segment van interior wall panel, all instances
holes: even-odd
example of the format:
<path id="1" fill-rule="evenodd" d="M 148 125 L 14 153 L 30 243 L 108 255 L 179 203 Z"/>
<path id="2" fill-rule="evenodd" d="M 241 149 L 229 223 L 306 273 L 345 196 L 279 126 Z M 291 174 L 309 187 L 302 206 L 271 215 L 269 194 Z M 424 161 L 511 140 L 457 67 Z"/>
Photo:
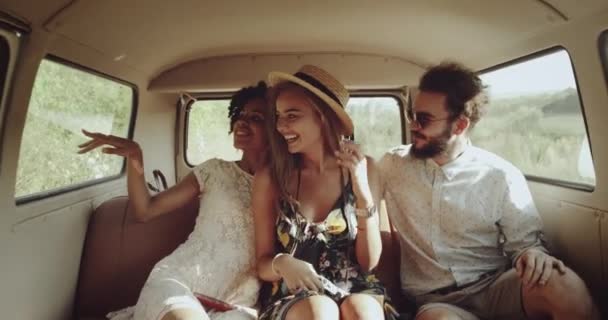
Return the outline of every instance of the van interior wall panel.
<path id="1" fill-rule="evenodd" d="M 146 73 L 137 69 L 121 60 L 114 60 L 115 57 L 99 51 L 95 48 L 74 41 L 62 35 L 53 33 L 52 38 L 47 49 L 48 53 L 78 65 L 84 66 L 115 78 L 124 80 L 137 86 L 140 90 L 146 88 L 148 80 Z"/>
<path id="2" fill-rule="evenodd" d="M 582 206 L 541 196 L 536 196 L 535 201 L 541 213 L 543 221 L 546 240 L 549 244 L 549 249 L 561 259 L 570 267 L 580 273 L 586 282 L 595 293 L 599 294 L 603 288 L 602 261 L 597 258 L 602 256 L 601 242 L 600 226 L 601 220 L 597 209 Z"/>
<path id="3" fill-rule="evenodd" d="M 38 217 L 8 227 L 10 230 L 3 230 L 9 234 L 8 242 L 3 242 L 3 258 L 2 264 L 3 272 L 3 290 L 0 306 L 3 311 L 2 317 L 8 319 L 67 319 L 71 317 L 72 309 L 72 303 L 75 292 L 82 248 L 84 242 L 89 216 L 92 210 L 90 201 L 83 201 L 72 205 L 46 213 Z"/>
<path id="4" fill-rule="evenodd" d="M 598 244 L 601 248 L 601 256 L 600 256 L 603 266 L 603 272 L 602 277 L 601 288 L 598 295 L 596 299 L 602 310 L 602 314 L 606 318 L 608 318 L 608 211 L 601 211 L 599 212 L 601 219 L 601 242 Z"/>
<path id="5" fill-rule="evenodd" d="M 72 315 L 75 290 L 78 277 L 81 255 L 89 219 L 94 207 L 114 196 L 126 194 L 126 179 L 121 178 L 47 198 L 16 206 L 14 193 L 20 143 L 33 84 L 40 60 L 49 54 L 129 82 L 140 88 L 138 115 L 141 125 L 136 127 L 135 136 L 147 155 L 146 174 L 151 177 L 152 168 L 162 170 L 170 184 L 174 184 L 173 149 L 176 96 L 146 92 L 147 78 L 142 73 L 96 51 L 64 37 L 55 35 L 40 28 L 34 28 L 22 44 L 20 60 L 17 64 L 7 111 L 7 118 L 2 147 L 2 159 L 0 171 L 0 202 L 2 206 L 0 217 L 0 254 L 3 258 L 0 281 L 5 289 L 0 292 L 0 307 L 3 311 L 2 318 L 23 319 L 68 319 Z"/>
<path id="6" fill-rule="evenodd" d="M 378 89 L 399 88 L 411 83 L 415 83 L 425 67 L 400 58 L 393 58 L 374 55 L 343 53 L 309 53 L 305 54 L 263 54 L 221 57 L 196 60 L 182 64 L 161 74 L 150 82 L 150 90 L 164 92 L 178 92 L 183 90 L 198 92 L 207 92 L 230 91 L 266 79 L 268 72 L 273 71 L 294 72 L 305 64 L 314 64 L 326 69 L 336 76 L 350 89 Z"/>
<path id="7" fill-rule="evenodd" d="M 379 5 L 371 1 L 359 3 L 355 6 L 343 1 L 326 3 L 304 2 L 292 4 L 290 14 L 284 14 L 285 7 L 281 1 L 270 1 L 249 6 L 236 1 L 217 2 L 188 0 L 175 5 L 159 0 L 142 0 L 125 3 L 119 0 L 106 1 L 73 1 L 68 8 L 49 23 L 48 29 L 114 57 L 126 54 L 125 61 L 153 74 L 158 74 L 176 65 L 203 57 L 222 56 L 246 53 L 310 52 L 312 48 L 321 48 L 329 52 L 362 52 L 393 56 L 406 57 L 423 64 L 436 62 L 447 57 L 458 57 L 471 66 L 476 64 L 475 53 L 482 51 L 495 55 L 504 47 L 513 46 L 520 38 L 541 33 L 551 28 L 569 23 L 559 15 L 563 14 L 571 20 L 581 19 L 591 12 L 596 12 L 608 6 L 603 0 L 582 0 L 574 4 L 561 0 L 545 1 L 559 10 L 553 10 L 541 1 L 519 1 L 515 4 L 505 1 L 491 1 L 475 0 L 458 3 L 451 1 L 389 1 Z M 34 0 L 7 0 L 0 8 L 28 17 L 32 21 L 42 23 L 66 4 L 66 0 L 50 0 L 43 5 Z M 425 32 L 408 32 L 424 26 Z M 318 10 L 317 5 L 322 5 L 324 10 Z"/>
<path id="8" fill-rule="evenodd" d="M 143 151 L 144 159 L 144 168 L 147 181 L 153 181 L 152 170 L 157 169 L 162 171 L 166 178 L 169 186 L 173 185 L 176 181 L 175 172 L 175 151 L 174 147 L 175 141 L 175 131 L 178 95 L 153 93 L 141 90 L 140 95 L 140 105 L 134 138 L 140 145 Z"/>
<path id="9" fill-rule="evenodd" d="M 0 9 L 17 18 L 24 18 L 25 21 L 33 25 L 41 25 L 62 8 L 76 1 L 72 0 L 57 0 L 35 1 L 4 0 L 0 4 Z"/>

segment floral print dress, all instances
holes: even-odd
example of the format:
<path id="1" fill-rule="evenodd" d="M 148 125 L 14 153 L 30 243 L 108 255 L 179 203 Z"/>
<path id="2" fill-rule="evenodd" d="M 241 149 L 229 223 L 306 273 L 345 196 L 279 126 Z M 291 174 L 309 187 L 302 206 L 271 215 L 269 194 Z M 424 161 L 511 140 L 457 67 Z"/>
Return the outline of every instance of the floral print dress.
<path id="1" fill-rule="evenodd" d="M 398 318 L 398 312 L 390 305 L 383 286 L 373 273 L 363 271 L 357 261 L 355 249 L 355 241 L 357 233 L 357 221 L 355 213 L 355 199 L 350 182 L 343 189 L 342 194 L 324 221 L 317 223 L 310 222 L 286 202 L 282 202 L 276 224 L 277 239 L 276 252 L 290 253 L 293 257 L 306 261 L 311 264 L 322 278 L 325 290 L 324 294 L 333 299 L 339 305 L 345 297 L 352 293 L 363 293 L 371 295 L 381 303 L 384 309 L 385 319 L 389 320 Z M 261 293 L 262 313 L 259 320 L 275 320 L 284 319 L 290 307 L 300 300 L 320 293 L 306 290 L 302 290 L 296 293 L 291 293 L 284 282 L 284 280 L 264 284 Z"/>

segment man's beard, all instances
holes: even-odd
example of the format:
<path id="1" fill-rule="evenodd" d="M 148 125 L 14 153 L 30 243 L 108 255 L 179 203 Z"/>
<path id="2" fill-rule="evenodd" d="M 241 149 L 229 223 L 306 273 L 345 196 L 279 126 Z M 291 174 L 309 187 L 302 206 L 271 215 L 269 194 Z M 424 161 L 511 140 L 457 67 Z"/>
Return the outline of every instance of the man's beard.
<path id="1" fill-rule="evenodd" d="M 426 145 L 420 148 L 417 148 L 415 143 L 412 144 L 410 152 L 412 156 L 419 159 L 423 159 L 432 158 L 445 152 L 448 148 L 448 142 L 451 137 L 451 127 L 449 124 L 442 133 L 435 137 L 430 138 L 427 142 Z M 414 137 L 425 138 L 416 132 L 412 132 L 412 136 Z"/>

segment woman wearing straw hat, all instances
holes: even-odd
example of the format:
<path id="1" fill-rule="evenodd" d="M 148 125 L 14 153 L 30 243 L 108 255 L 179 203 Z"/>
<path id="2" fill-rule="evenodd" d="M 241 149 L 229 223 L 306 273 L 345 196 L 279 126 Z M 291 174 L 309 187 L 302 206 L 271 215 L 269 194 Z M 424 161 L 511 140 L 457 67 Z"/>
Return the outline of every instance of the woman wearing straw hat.
<path id="1" fill-rule="evenodd" d="M 253 183 L 252 206 L 254 213 L 257 265 L 259 277 L 267 282 L 261 294 L 262 312 L 260 319 L 391 319 L 397 315 L 386 300 L 384 288 L 370 271 L 377 265 L 382 250 L 377 203 L 379 198 L 377 193 L 378 177 L 373 160 L 363 154 L 356 144 L 339 139 L 353 134 L 353 123 L 344 109 L 350 95 L 343 85 L 324 70 L 313 66 L 304 66 L 294 75 L 276 72 L 269 74 L 270 84 L 274 86 L 271 102 L 275 108 L 268 123 L 272 154 L 272 165 L 257 172 Z"/>

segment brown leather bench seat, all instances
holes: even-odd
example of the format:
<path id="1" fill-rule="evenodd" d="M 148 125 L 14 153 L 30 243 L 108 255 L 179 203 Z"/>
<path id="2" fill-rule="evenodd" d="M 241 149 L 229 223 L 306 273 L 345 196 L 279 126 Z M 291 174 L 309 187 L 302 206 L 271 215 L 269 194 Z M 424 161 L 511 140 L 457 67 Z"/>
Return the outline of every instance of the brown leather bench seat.
<path id="1" fill-rule="evenodd" d="M 75 319 L 102 319 L 108 312 L 134 305 L 152 267 L 161 259 L 173 251 L 177 246 L 185 241 L 193 229 L 198 210 L 198 200 L 170 213 L 144 223 L 137 222 L 130 209 L 127 197 L 117 197 L 105 202 L 96 209 L 90 219 L 83 251 L 75 300 Z"/>
<path id="2" fill-rule="evenodd" d="M 137 222 L 130 209 L 127 197 L 117 197 L 107 201 L 95 209 L 90 219 L 83 251 L 75 300 L 74 319 L 104 319 L 108 312 L 134 305 L 137 301 L 141 289 L 154 265 L 161 259 L 173 251 L 177 246 L 185 241 L 193 229 L 198 212 L 198 199 L 179 209 L 144 223 Z M 401 306 L 402 297 L 393 294 L 393 301 L 397 306 Z M 379 277 L 384 280 L 391 277 Z M 398 288 L 398 284 L 394 284 L 393 288 Z"/>

